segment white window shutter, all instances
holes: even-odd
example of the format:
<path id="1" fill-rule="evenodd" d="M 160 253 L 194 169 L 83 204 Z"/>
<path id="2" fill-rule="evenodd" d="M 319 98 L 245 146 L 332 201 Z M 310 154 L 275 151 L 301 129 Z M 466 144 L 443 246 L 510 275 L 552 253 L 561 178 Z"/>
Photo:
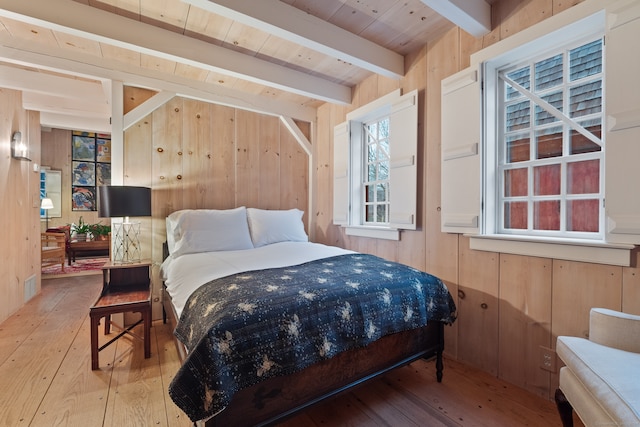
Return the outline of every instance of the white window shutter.
<path id="1" fill-rule="evenodd" d="M 640 162 L 640 85 L 637 80 L 640 75 L 640 57 L 637 45 L 640 38 L 640 2 L 626 0 L 616 2 L 607 7 L 607 22 L 605 63 L 605 104 L 606 108 L 605 125 L 605 185 L 606 241 L 614 243 L 640 244 L 640 192 L 634 187 Z"/>
<path id="2" fill-rule="evenodd" d="M 333 181 L 334 185 L 333 192 L 333 224 L 344 226 L 348 225 L 349 205 L 349 149 L 350 145 L 349 122 L 345 122 L 338 125 L 334 128 L 334 142 L 333 153 L 334 157 L 333 166 Z"/>
<path id="3" fill-rule="evenodd" d="M 404 95 L 392 105 L 390 117 L 390 154 L 389 227 L 399 229 L 416 229 L 417 172 L 418 108 L 418 92 L 415 90 Z"/>
<path id="4" fill-rule="evenodd" d="M 468 68 L 447 78 L 442 81 L 441 109 L 441 148 L 442 152 L 441 171 L 441 228 L 442 232 L 463 233 L 480 233 L 481 215 L 481 185 L 482 181 L 481 170 L 481 95 L 479 70 L 475 68 Z"/>

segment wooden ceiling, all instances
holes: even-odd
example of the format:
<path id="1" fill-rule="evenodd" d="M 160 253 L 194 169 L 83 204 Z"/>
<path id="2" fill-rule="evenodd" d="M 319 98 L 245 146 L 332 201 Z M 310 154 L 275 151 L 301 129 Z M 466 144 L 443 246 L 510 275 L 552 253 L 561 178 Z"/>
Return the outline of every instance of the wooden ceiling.
<path id="1" fill-rule="evenodd" d="M 43 125 L 80 128 L 72 123 L 82 118 L 88 127 L 100 131 L 112 114 L 111 81 L 266 112 L 307 120 L 314 117 L 316 108 L 324 102 L 350 104 L 352 87 L 373 73 L 400 79 L 404 73 L 404 55 L 414 51 L 456 25 L 477 36 L 490 31 L 490 1 L 480 0 L 111 0 L 0 0 L 0 87 L 23 90 L 25 108 L 41 111 Z"/>

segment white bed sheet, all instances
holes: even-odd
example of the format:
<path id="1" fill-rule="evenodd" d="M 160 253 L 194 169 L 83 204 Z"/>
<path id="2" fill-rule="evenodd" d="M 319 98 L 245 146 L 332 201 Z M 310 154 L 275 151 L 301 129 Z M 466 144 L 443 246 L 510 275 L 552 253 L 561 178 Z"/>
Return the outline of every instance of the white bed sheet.
<path id="1" fill-rule="evenodd" d="M 199 253 L 183 255 L 175 259 L 170 256 L 162 263 L 161 273 L 168 292 L 171 298 L 178 317 L 180 316 L 188 298 L 196 289 L 214 279 L 246 271 L 285 267 L 315 260 L 354 252 L 344 249 L 311 242 L 280 242 L 256 248 L 244 250 Z"/>

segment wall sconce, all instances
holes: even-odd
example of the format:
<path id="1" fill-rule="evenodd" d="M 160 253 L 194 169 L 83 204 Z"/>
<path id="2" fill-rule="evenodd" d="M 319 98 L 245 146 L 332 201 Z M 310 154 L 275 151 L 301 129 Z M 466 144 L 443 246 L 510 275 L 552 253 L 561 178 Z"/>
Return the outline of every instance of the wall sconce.
<path id="1" fill-rule="evenodd" d="M 18 159 L 22 160 L 31 161 L 28 156 L 28 145 L 22 141 L 22 133 L 18 131 L 13 133 L 11 143 L 11 147 L 12 157 Z"/>

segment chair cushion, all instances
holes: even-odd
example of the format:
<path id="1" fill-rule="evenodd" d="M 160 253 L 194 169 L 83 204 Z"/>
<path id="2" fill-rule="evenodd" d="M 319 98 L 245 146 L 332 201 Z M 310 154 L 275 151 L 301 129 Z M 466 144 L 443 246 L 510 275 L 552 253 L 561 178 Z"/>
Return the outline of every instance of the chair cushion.
<path id="1" fill-rule="evenodd" d="M 615 423 L 610 415 L 597 403 L 591 391 L 585 388 L 584 384 L 576 377 L 568 367 L 565 366 L 560 369 L 559 378 L 559 386 L 565 396 L 571 396 L 571 405 L 585 426 L 613 426 Z"/>
<path id="2" fill-rule="evenodd" d="M 640 370 L 640 354 L 603 346 L 583 338 L 562 336 L 557 339 L 557 353 L 576 378 L 592 396 L 594 400 L 590 404 L 599 404 L 602 408 L 618 426 L 640 426 L 640 382 L 637 377 Z M 573 403 L 571 393 L 565 393 L 567 398 L 581 416 L 579 405 Z"/>
<path id="3" fill-rule="evenodd" d="M 589 340 L 602 345 L 636 353 L 640 353 L 640 316 L 602 308 L 592 308 L 590 312 Z"/>

